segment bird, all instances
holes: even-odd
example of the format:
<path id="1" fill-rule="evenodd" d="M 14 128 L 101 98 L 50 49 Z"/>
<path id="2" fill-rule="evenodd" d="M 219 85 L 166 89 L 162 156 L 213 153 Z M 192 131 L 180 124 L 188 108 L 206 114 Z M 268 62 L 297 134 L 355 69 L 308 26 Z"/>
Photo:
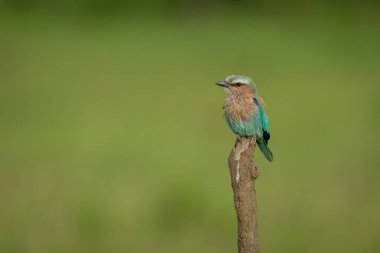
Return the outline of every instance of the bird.
<path id="1" fill-rule="evenodd" d="M 229 126 L 234 133 L 242 137 L 256 137 L 256 143 L 266 158 L 269 162 L 273 162 L 273 155 L 268 145 L 268 142 L 270 138 L 269 121 L 264 100 L 259 96 L 256 85 L 250 77 L 242 75 L 228 75 L 225 80 L 216 82 L 216 84 L 224 88 L 227 94 L 223 107 L 224 111 L 224 116 Z"/>

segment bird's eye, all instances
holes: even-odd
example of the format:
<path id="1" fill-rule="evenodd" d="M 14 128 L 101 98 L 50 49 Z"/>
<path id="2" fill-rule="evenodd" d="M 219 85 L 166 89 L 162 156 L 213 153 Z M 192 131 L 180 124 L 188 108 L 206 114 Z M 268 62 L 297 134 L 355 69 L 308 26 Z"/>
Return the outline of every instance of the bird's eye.
<path id="1" fill-rule="evenodd" d="M 237 86 L 241 86 L 243 84 L 239 82 L 234 84 Z"/>

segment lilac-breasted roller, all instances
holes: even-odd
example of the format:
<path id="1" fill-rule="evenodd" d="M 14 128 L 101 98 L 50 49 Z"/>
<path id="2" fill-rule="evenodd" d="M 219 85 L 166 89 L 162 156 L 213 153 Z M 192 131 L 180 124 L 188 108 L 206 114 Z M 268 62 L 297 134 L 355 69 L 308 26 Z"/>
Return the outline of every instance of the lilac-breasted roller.
<path id="1" fill-rule="evenodd" d="M 273 156 L 269 148 L 268 143 L 270 136 L 268 117 L 266 111 L 266 106 L 262 98 L 258 94 L 256 86 L 252 79 L 250 77 L 239 75 L 230 75 L 223 81 L 217 82 L 216 84 L 225 88 L 228 95 L 224 103 L 224 116 L 228 124 L 234 133 L 240 136 L 255 136 L 257 144 L 268 161 L 273 161 Z"/>

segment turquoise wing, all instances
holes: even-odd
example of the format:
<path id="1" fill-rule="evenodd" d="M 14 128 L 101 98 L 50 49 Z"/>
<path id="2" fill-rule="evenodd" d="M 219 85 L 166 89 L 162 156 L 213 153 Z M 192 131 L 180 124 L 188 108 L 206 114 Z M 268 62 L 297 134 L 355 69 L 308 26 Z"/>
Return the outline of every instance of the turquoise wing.
<path id="1" fill-rule="evenodd" d="M 263 101 L 260 97 L 256 98 L 255 96 L 254 101 L 258 109 L 259 122 L 261 127 L 262 128 L 258 131 L 257 132 L 257 137 L 261 138 L 262 136 L 267 143 L 270 138 L 269 121 L 265 108 L 265 105 Z"/>
<path id="2" fill-rule="evenodd" d="M 257 131 L 256 136 L 256 142 L 260 149 L 263 153 L 266 159 L 271 162 L 273 161 L 273 155 L 268 145 L 268 142 L 270 138 L 269 126 L 269 122 L 267 114 L 266 115 L 265 105 L 264 101 L 259 97 L 255 97 L 254 100 L 259 112 L 260 131 Z"/>

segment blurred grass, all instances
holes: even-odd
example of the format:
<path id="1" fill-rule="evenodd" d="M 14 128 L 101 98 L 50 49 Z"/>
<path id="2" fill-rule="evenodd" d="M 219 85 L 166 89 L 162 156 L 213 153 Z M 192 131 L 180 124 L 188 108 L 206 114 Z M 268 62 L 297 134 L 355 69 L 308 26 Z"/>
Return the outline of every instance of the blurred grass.
<path id="1" fill-rule="evenodd" d="M 378 78 L 380 44 L 377 17 L 369 16 L 312 18 L 300 20 L 239 16 L 177 21 L 141 19 L 90 22 L 33 15 L 14 17 L 10 15 L 0 21 L 0 116 L 0 252 L 235 252 L 236 223 L 226 159 L 235 139 L 224 121 L 221 109 L 225 94 L 213 84 L 231 73 L 252 75 L 268 105 L 272 136 L 271 145 L 276 161 L 269 165 L 258 151 L 256 157 L 262 173 L 257 185 L 259 208 L 260 238 L 263 252 L 375 252 L 380 250 L 379 155 L 379 89 Z"/>

